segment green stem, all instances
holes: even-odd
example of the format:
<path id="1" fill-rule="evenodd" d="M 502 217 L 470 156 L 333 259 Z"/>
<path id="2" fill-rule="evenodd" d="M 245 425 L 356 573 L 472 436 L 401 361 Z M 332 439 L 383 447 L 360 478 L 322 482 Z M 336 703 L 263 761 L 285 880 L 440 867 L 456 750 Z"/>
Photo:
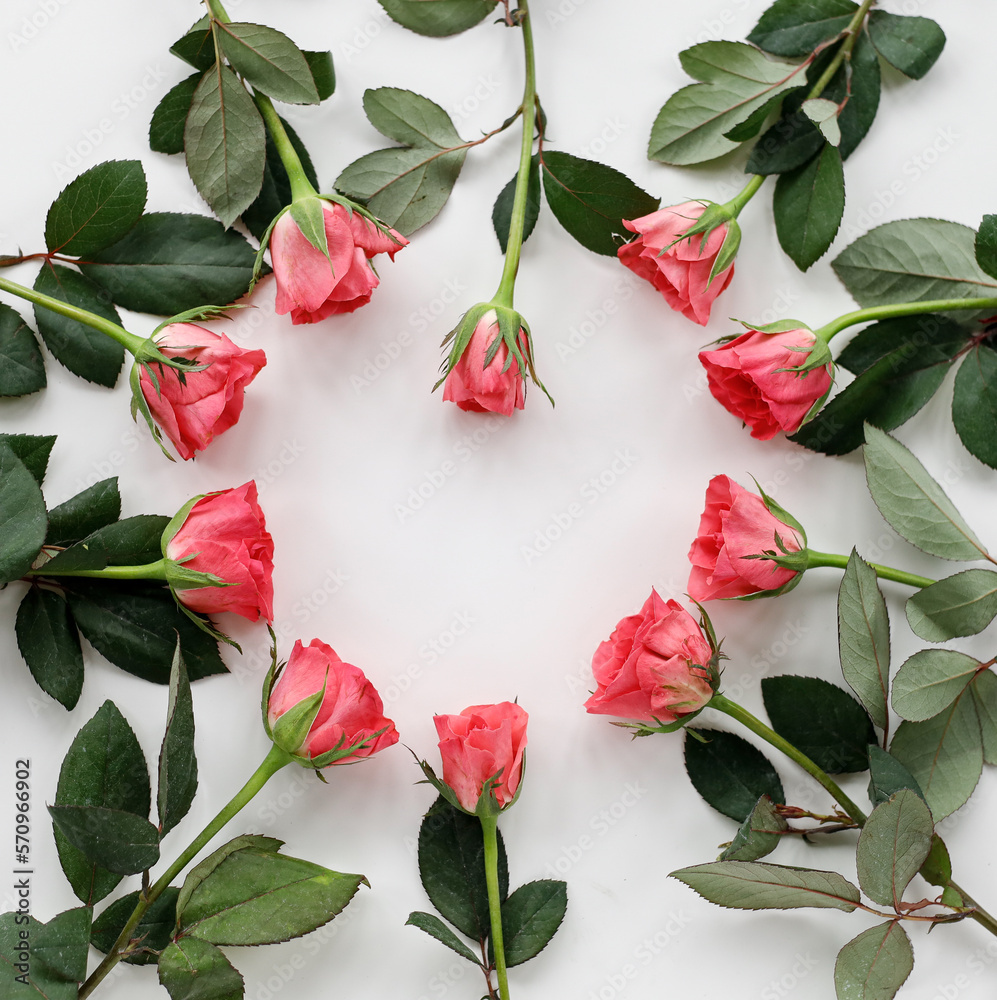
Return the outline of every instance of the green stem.
<path id="1" fill-rule="evenodd" d="M 851 326 L 876 320 L 954 310 L 981 310 L 997 308 L 997 297 L 975 297 L 962 299 L 943 299 L 889 304 L 852 311 L 837 318 L 815 331 L 816 336 L 828 342 L 839 332 Z"/>
<path id="2" fill-rule="evenodd" d="M 498 872 L 497 816 L 479 816 L 484 840 L 484 859 L 492 942 L 500 999 L 506 1000 L 510 997 L 504 945 Z"/>
<path id="3" fill-rule="evenodd" d="M 933 585 L 937 581 L 888 566 L 874 563 L 867 564 L 873 569 L 878 577 L 907 585 L 919 589 Z M 822 567 L 829 567 L 846 569 L 849 557 L 841 554 L 825 553 L 807 548 L 806 552 L 807 558 L 807 569 Z"/>
<path id="4" fill-rule="evenodd" d="M 511 308 L 513 303 L 514 287 L 520 259 L 523 240 L 536 117 L 536 75 L 533 36 L 527 0 L 520 0 L 519 7 L 523 37 L 525 60 L 525 81 L 522 106 L 522 135 L 521 152 L 507 242 L 504 268 L 498 289 L 493 299 L 493 303 Z"/>
<path id="5" fill-rule="evenodd" d="M 745 206 L 764 183 L 767 178 L 767 175 L 753 175 L 751 179 L 743 189 L 733 198 L 722 206 L 729 211 L 734 218 L 737 218 Z"/>
<path id="6" fill-rule="evenodd" d="M 248 804 L 274 774 L 292 761 L 291 755 L 272 745 L 263 762 L 242 788 L 202 831 L 179 857 L 148 890 L 140 894 L 139 901 L 111 949 L 87 980 L 81 985 L 78 995 L 79 1000 L 85 1000 L 118 962 L 147 909 L 218 832 L 242 809 Z"/>
<path id="7" fill-rule="evenodd" d="M 167 580 L 165 559 L 161 559 L 151 563 L 133 566 L 108 566 L 101 569 L 84 569 L 59 571 L 57 567 L 54 573 L 43 566 L 36 570 L 31 570 L 24 576 L 29 577 L 81 577 L 120 580 Z"/>
<path id="8" fill-rule="evenodd" d="M 867 15 L 876 0 L 864 0 L 846 29 L 846 37 L 832 60 L 811 89 L 807 96 L 807 100 L 815 99 L 821 95 L 844 61 L 851 58 L 851 53 L 858 39 L 861 27 Z"/>
<path id="9" fill-rule="evenodd" d="M 958 893 L 962 898 L 965 904 L 974 908 L 974 912 L 969 916 L 994 935 L 997 936 L 997 919 L 982 907 L 966 892 L 950 878 L 946 885 Z"/>
<path id="10" fill-rule="evenodd" d="M 145 343 L 145 340 L 129 332 L 117 324 L 93 313 L 4 278 L 0 276 L 0 290 L 8 292 L 104 333 L 120 344 L 134 356 Z"/>

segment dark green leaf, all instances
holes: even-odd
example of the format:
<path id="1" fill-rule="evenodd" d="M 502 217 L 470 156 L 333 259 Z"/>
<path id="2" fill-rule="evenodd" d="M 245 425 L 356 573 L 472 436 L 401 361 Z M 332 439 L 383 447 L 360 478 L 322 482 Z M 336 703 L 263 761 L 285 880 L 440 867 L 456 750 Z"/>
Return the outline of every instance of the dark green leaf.
<path id="1" fill-rule="evenodd" d="M 913 967 L 913 950 L 909 939 L 898 918 L 869 928 L 847 943 L 841 950 L 835 963 L 834 978 L 837 997 L 841 1000 L 891 1000 L 908 977 Z"/>
<path id="2" fill-rule="evenodd" d="M 907 76 L 916 79 L 922 78 L 931 68 L 942 52 L 946 39 L 945 33 L 937 23 L 929 18 L 896 15 L 880 10 L 873 10 L 868 19 L 868 30 L 873 43 L 884 59 Z"/>
<path id="3" fill-rule="evenodd" d="M 394 21 L 422 35 L 440 37 L 456 34 L 476 25 L 496 11 L 495 0 L 438 0 L 428 3 L 423 0 L 379 0 L 380 4 Z"/>
<path id="4" fill-rule="evenodd" d="M 876 806 L 886 801 L 897 792 L 903 789 L 910 789 L 923 798 L 923 793 L 918 783 L 907 768 L 889 753 L 875 744 L 869 744 L 869 767 L 870 771 L 869 794 L 870 801 Z"/>
<path id="5" fill-rule="evenodd" d="M 153 964 L 158 961 L 158 953 L 169 945 L 176 922 L 176 904 L 179 891 L 176 887 L 169 886 L 151 905 L 132 934 L 130 952 L 122 961 L 137 965 Z M 98 950 L 105 954 L 110 951 L 133 911 L 139 900 L 139 891 L 134 891 L 112 903 L 94 921 L 91 933 L 91 944 Z"/>
<path id="6" fill-rule="evenodd" d="M 494 204 L 492 214 L 493 224 L 503 255 L 506 251 L 518 173 L 507 183 L 498 196 Z M 529 172 L 523 234 L 523 243 L 531 235 L 538 219 L 541 199 L 541 187 L 539 161 L 539 154 L 535 154 L 532 158 Z"/>
<path id="7" fill-rule="evenodd" d="M 533 958 L 545 948 L 559 928 L 567 909 L 567 892 L 565 882 L 557 880 L 539 880 L 525 884 L 514 891 L 502 904 L 502 922 L 506 959 L 509 967 L 521 964 Z"/>
<path id="8" fill-rule="evenodd" d="M 943 840 L 935 833 L 932 837 L 931 849 L 920 871 L 921 876 L 932 885 L 947 886 L 952 879 L 952 867 L 948 850 Z"/>
<path id="9" fill-rule="evenodd" d="M 159 835 L 155 827 L 146 819 L 128 812 L 97 806 L 57 806 L 48 806 L 56 828 L 72 846 L 81 851 L 89 861 L 112 872 L 123 874 L 133 874 L 150 869 L 159 860 Z"/>
<path id="10" fill-rule="evenodd" d="M 150 123 L 149 134 L 150 148 L 154 151 L 166 154 L 178 154 L 184 152 L 184 131 L 186 119 L 196 89 L 202 77 L 202 73 L 194 73 L 170 89 L 154 110 Z"/>
<path id="11" fill-rule="evenodd" d="M 36 682 L 44 691 L 69 710 L 76 706 L 83 689 L 84 667 L 79 636 L 65 600 L 54 592 L 33 586 L 22 600 L 18 608 L 15 626 L 18 647 Z"/>
<path id="12" fill-rule="evenodd" d="M 15 580 L 27 573 L 41 549 L 47 528 L 47 519 L 44 501 L 38 484 L 31 472 L 16 454 L 8 441 L 0 441 L 0 584 Z"/>
<path id="13" fill-rule="evenodd" d="M 189 871 L 177 900 L 177 910 L 182 912 L 194 890 L 232 853 L 250 848 L 272 852 L 278 852 L 285 842 L 278 839 L 256 835 L 242 835 L 234 838 L 223 845 Z"/>
<path id="14" fill-rule="evenodd" d="M 185 938 L 168 945 L 160 957 L 158 967 L 159 981 L 169 993 L 172 1000 L 244 1000 L 244 980 L 220 950 L 210 943 L 194 938 Z"/>
<path id="15" fill-rule="evenodd" d="M 863 373 L 885 358 L 889 358 L 891 370 L 899 376 L 948 361 L 967 345 L 970 335 L 964 326 L 941 314 L 928 313 L 879 321 L 863 329 L 848 342 L 837 357 L 836 364 L 857 375 Z"/>
<path id="16" fill-rule="evenodd" d="M 839 150 L 843 159 L 848 158 L 868 132 L 877 114 L 881 93 L 881 74 L 878 56 L 866 31 L 861 31 L 851 54 L 850 63 L 851 76 L 850 80 L 851 94 L 838 119 L 842 135 Z M 843 100 L 846 92 L 845 73 L 844 69 L 840 73 L 842 77 L 841 94 L 825 92 L 824 96 L 828 96 L 837 101 Z"/>
<path id="17" fill-rule="evenodd" d="M 440 797 L 426 814 L 419 832 L 418 861 L 421 880 L 429 898 L 438 911 L 464 934 L 476 941 L 484 941 L 489 935 L 490 923 L 484 869 L 484 846 L 480 823 L 477 818 L 465 815 Z M 499 875 L 500 897 L 504 900 L 508 892 L 508 869 L 503 841 L 499 833 Z"/>
<path id="18" fill-rule="evenodd" d="M 860 886 L 864 893 L 874 901 L 886 906 L 896 906 L 902 899 L 908 884 L 918 872 L 929 854 L 933 832 L 933 824 L 930 811 L 921 797 L 911 789 L 903 789 L 875 808 L 862 828 L 857 845 L 856 866 Z"/>
<path id="19" fill-rule="evenodd" d="M 917 592 L 907 601 L 906 610 L 908 621 L 913 631 L 920 637 L 933 642 L 941 642 L 951 638 L 976 634 L 984 630 L 997 614 L 997 572 L 980 569 L 972 569 L 955 574 Z"/>
<path id="20" fill-rule="evenodd" d="M 978 263 L 982 270 L 992 277 L 997 277 L 997 215 L 984 215 L 975 240 L 975 255 Z"/>
<path id="21" fill-rule="evenodd" d="M 153 584 L 114 584 L 104 581 L 88 581 L 80 579 L 67 584 L 70 608 L 84 637 L 109 661 L 129 672 L 155 683 L 167 684 L 178 634 L 185 662 L 192 680 L 226 672 L 215 641 L 180 611 L 166 587 Z"/>
<path id="22" fill-rule="evenodd" d="M 777 846 L 783 832 L 789 827 L 786 819 L 779 813 L 768 794 L 759 798 L 752 812 L 740 826 L 733 840 L 722 854 L 719 860 L 754 861 L 771 853 Z"/>
<path id="23" fill-rule="evenodd" d="M 956 377 L 952 407 L 953 422 L 960 438 L 968 451 L 991 468 L 997 467 L 997 351 L 990 342 L 983 342 L 974 346 L 960 367 Z"/>
<path id="24" fill-rule="evenodd" d="M 210 68 L 215 62 L 215 52 L 211 32 L 208 26 L 208 16 L 198 19 L 185 35 L 170 47 L 170 52 L 202 72 Z"/>
<path id="25" fill-rule="evenodd" d="M 779 110 L 783 102 L 783 94 L 777 94 L 760 106 L 745 120 L 724 133 L 724 137 L 736 143 L 741 143 L 757 136 L 768 119 Z"/>
<path id="26" fill-rule="evenodd" d="M 641 217 L 657 210 L 660 201 L 636 185 L 625 175 L 606 165 L 558 151 L 545 151 L 542 161 L 544 192 L 552 212 L 563 227 L 586 248 L 600 254 L 615 257 L 619 247 L 629 236 L 621 220 Z"/>
<path id="27" fill-rule="evenodd" d="M 82 907 L 63 911 L 45 925 L 27 914 L 11 912 L 0 914 L 0 973 L 4 978 L 4 1000 L 76 1000 L 79 981 L 85 979 L 90 921 L 90 908 Z"/>
<path id="28" fill-rule="evenodd" d="M 977 713 L 981 730 L 984 758 L 985 762 L 992 765 L 997 764 L 997 676 L 989 669 L 979 673 L 970 684 L 970 690 Z"/>
<path id="29" fill-rule="evenodd" d="M 162 558 L 161 537 L 171 518 L 163 515 L 138 515 L 103 526 L 58 554 L 45 564 L 45 568 L 56 575 L 68 571 L 102 569 L 107 565 L 140 566 L 156 562 Z"/>
<path id="30" fill-rule="evenodd" d="M 712 806 L 725 815 L 741 823 L 751 815 L 759 798 L 763 795 L 780 804 L 785 802 L 785 794 L 777 773 L 766 757 L 752 745 L 738 736 L 721 730 L 693 729 L 706 743 L 687 734 L 685 741 L 685 763 L 689 777 L 699 794 Z"/>
<path id="31" fill-rule="evenodd" d="M 61 912 L 45 924 L 39 924 L 31 942 L 31 962 L 40 964 L 60 978 L 76 983 L 82 982 L 86 977 L 89 940 L 92 912 L 90 907 L 79 907 Z"/>
<path id="32" fill-rule="evenodd" d="M 312 76 L 320 102 L 328 99 L 335 91 L 336 79 L 332 53 L 328 51 L 316 51 L 302 50 Z"/>
<path id="33" fill-rule="evenodd" d="M 295 104 L 318 104 L 320 99 L 310 67 L 303 53 L 284 33 L 265 25 L 242 22 L 217 23 L 216 30 L 222 51 L 236 71 L 256 89 L 281 102 Z"/>
<path id="34" fill-rule="evenodd" d="M 805 271 L 827 251 L 839 228 L 844 209 L 845 197 L 844 180 L 841 155 L 837 148 L 825 143 L 822 152 L 808 163 L 780 176 L 776 184 L 773 205 L 778 238 L 783 249 L 800 269 Z"/>
<path id="35" fill-rule="evenodd" d="M 75 374 L 101 385 L 114 387 L 124 359 L 124 348 L 105 333 L 36 304 L 34 310 L 39 332 L 46 345 L 59 362 Z M 49 264 L 41 269 L 34 283 L 35 290 L 95 314 L 120 326 L 121 321 L 106 291 L 84 275 L 67 267 Z"/>
<path id="36" fill-rule="evenodd" d="M 778 56 L 795 57 L 808 55 L 823 42 L 833 38 L 846 29 L 858 8 L 851 0 L 777 0 L 763 14 L 746 39 L 764 50 Z"/>
<path id="37" fill-rule="evenodd" d="M 447 149 L 462 144 L 463 140 L 457 132 L 448 113 L 436 103 L 412 91 L 389 87 L 366 90 L 363 101 L 365 113 L 373 126 L 382 134 L 406 146 L 419 147 L 434 146 L 438 149 Z"/>
<path id="38" fill-rule="evenodd" d="M 81 539 L 95 531 L 116 521 L 120 517 L 121 503 L 117 477 L 113 477 L 98 482 L 49 511 L 46 544 L 64 546 Z"/>
<path id="39" fill-rule="evenodd" d="M 159 760 L 159 776 L 157 802 L 160 831 L 165 835 L 187 814 L 197 789 L 197 763 L 194 746 L 194 719 L 191 692 L 185 665 L 178 644 L 174 657 L 171 673 L 167 724 Z"/>
<path id="40" fill-rule="evenodd" d="M 785 675 L 763 678 L 761 683 L 764 704 L 774 729 L 829 774 L 865 771 L 868 765 L 868 745 L 876 740 L 872 722 L 863 707 L 846 691 L 819 678 Z"/>
<path id="41" fill-rule="evenodd" d="M 122 238 L 141 217 L 146 204 L 147 188 L 144 171 L 139 160 L 103 162 L 87 170 L 68 185 L 51 205 L 46 219 L 45 234 L 46 245 L 49 251 L 76 257 L 87 257 Z"/>
<path id="42" fill-rule="evenodd" d="M 414 926 L 422 930 L 467 960 L 480 966 L 481 962 L 464 942 L 438 917 L 432 914 L 419 911 L 413 911 L 408 918 L 405 924 Z"/>
<path id="43" fill-rule="evenodd" d="M 19 313 L 7 305 L 0 303 L 0 397 L 14 397 L 26 395 L 45 388 L 47 382 L 44 363 L 35 334 L 27 325 Z"/>
<path id="44" fill-rule="evenodd" d="M 123 240 L 93 256 L 90 263 L 81 265 L 86 273 L 108 291 L 114 301 L 126 309 L 169 316 L 200 306 L 207 302 L 223 305 L 233 302 L 246 292 L 252 279 L 255 251 L 240 233 L 225 230 L 221 223 L 203 216 L 168 213 L 146 214 Z"/>
<path id="45" fill-rule="evenodd" d="M 39 486 L 43 485 L 51 451 L 57 438 L 53 435 L 37 435 L 0 433 L 0 443 L 6 444 L 14 454 L 24 465 Z"/>
<path id="46" fill-rule="evenodd" d="M 814 124 L 802 111 L 786 108 L 781 118 L 767 129 L 752 149 L 745 169 L 748 173 L 765 175 L 785 173 L 803 166 L 819 153 L 826 141 Z"/>

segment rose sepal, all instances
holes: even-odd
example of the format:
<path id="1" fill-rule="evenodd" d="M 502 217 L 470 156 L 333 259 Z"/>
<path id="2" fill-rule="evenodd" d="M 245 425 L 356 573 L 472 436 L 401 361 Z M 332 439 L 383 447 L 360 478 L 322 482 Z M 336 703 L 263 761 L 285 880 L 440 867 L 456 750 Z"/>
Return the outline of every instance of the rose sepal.
<path id="1" fill-rule="evenodd" d="M 424 779 L 418 783 L 427 783 L 433 786 L 446 801 L 456 809 L 468 815 L 476 815 L 467 810 L 460 804 L 453 789 L 439 778 L 427 760 L 422 760 L 410 750 L 415 758 L 417 763 L 424 775 Z"/>
<path id="2" fill-rule="evenodd" d="M 233 303 L 225 306 L 211 305 L 202 305 L 176 314 L 166 319 L 156 327 L 150 336 L 150 339 L 155 338 L 157 334 L 167 327 L 176 324 L 194 323 L 198 321 L 208 321 L 228 318 L 228 313 L 232 311 L 255 307 L 239 303 Z"/>
<path id="3" fill-rule="evenodd" d="M 806 353 L 807 357 L 800 365 L 796 366 L 775 369 L 774 372 L 793 372 L 804 378 L 808 372 L 827 367 L 828 373 L 832 375 L 833 365 L 833 360 L 828 343 L 818 337 L 811 349 L 797 346 L 790 346 L 788 350 L 798 353 Z"/>
<path id="4" fill-rule="evenodd" d="M 315 249 L 319 250 L 326 258 L 330 259 L 328 244 L 328 239 L 325 227 L 325 214 L 322 205 L 323 198 L 316 194 L 294 200 L 286 211 L 290 214 L 301 233 Z"/>
<path id="5" fill-rule="evenodd" d="M 129 374 L 129 385 L 131 392 L 130 410 L 133 420 L 137 421 L 139 414 L 143 417 L 154 440 L 165 457 L 175 463 L 175 458 L 165 446 L 161 430 L 154 420 L 148 404 L 142 391 L 140 381 L 142 366 L 135 362 Z M 150 369 L 150 378 L 154 377 Z"/>
<path id="6" fill-rule="evenodd" d="M 653 720 L 659 725 L 653 726 L 646 722 L 637 722 L 616 721 L 609 724 L 631 731 L 633 739 L 645 737 L 657 734 L 665 734 L 675 732 L 681 729 L 694 719 L 702 712 L 703 708 L 701 708 L 670 723 L 664 723 L 657 719 Z"/>
<path id="7" fill-rule="evenodd" d="M 269 735 L 274 744 L 299 761 L 302 759 L 298 753 L 305 741 L 322 706 L 326 691 L 328 679 L 328 670 L 322 688 L 303 699 L 281 714 Z"/>

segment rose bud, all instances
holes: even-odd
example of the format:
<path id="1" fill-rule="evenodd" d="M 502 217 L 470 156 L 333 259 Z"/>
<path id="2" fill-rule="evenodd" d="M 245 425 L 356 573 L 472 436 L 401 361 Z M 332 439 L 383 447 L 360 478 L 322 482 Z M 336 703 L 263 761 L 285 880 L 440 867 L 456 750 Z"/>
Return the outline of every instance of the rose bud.
<path id="1" fill-rule="evenodd" d="M 175 323 L 167 326 L 154 338 L 155 346 L 169 358 L 186 357 L 205 368 L 189 372 L 147 364 L 135 365 L 142 397 L 151 417 L 173 444 L 182 458 L 188 460 L 208 445 L 216 435 L 223 433 L 237 422 L 242 411 L 245 390 L 266 363 L 264 351 L 242 349 L 225 336 L 188 323 Z"/>
<path id="2" fill-rule="evenodd" d="M 638 234 L 635 239 L 619 248 L 618 257 L 622 263 L 661 292 L 670 307 L 694 322 L 704 325 L 708 322 L 713 302 L 728 286 L 733 276 L 733 263 L 740 241 L 740 230 L 735 217 L 725 207 L 712 203 L 691 201 L 668 207 L 634 220 L 621 220 L 627 229 Z"/>
<path id="3" fill-rule="evenodd" d="M 714 599 L 748 597 L 753 595 L 776 596 L 795 587 L 806 567 L 806 537 L 801 525 L 770 498 L 752 493 L 725 475 L 718 475 L 710 481 L 697 536 L 691 547 L 689 555 L 692 567 L 688 585 L 689 597 L 698 602 Z"/>
<path id="4" fill-rule="evenodd" d="M 818 408 L 831 390 L 833 366 L 827 344 L 808 329 L 795 327 L 772 332 L 752 329 L 714 349 L 701 352 L 698 357 L 706 370 L 710 392 L 730 412 L 750 427 L 752 438 L 770 440 L 780 431 L 790 434 L 798 430 L 812 412 Z"/>
<path id="5" fill-rule="evenodd" d="M 500 704 L 472 706 L 455 715 L 439 715 L 434 717 L 442 760 L 444 790 L 458 807 L 469 813 L 493 814 L 511 805 L 517 797 L 523 773 L 528 714 L 515 703 L 504 702 Z"/>
<path id="6" fill-rule="evenodd" d="M 718 665 L 719 653 L 690 614 L 674 600 L 665 601 L 653 590 L 638 614 L 622 618 L 609 639 L 600 644 L 591 662 L 598 689 L 584 704 L 588 712 L 661 725 L 668 725 L 697 714 L 712 698 L 719 681 Z"/>
<path id="7" fill-rule="evenodd" d="M 190 501 L 171 521 L 163 534 L 163 552 L 166 563 L 166 578 L 178 601 L 188 609 L 205 614 L 232 612 L 253 621 L 263 618 L 269 622 L 273 617 L 273 541 L 266 528 L 263 512 L 259 506 L 256 484 L 251 481 L 242 486 L 205 495 Z"/>
<path id="8" fill-rule="evenodd" d="M 304 765 L 317 768 L 366 758 L 398 741 L 399 735 L 392 721 L 384 716 L 382 700 L 361 669 L 342 660 L 331 647 L 314 638 L 307 647 L 297 640 L 283 670 L 273 669 L 266 682 L 264 726 L 274 743 Z"/>
<path id="9" fill-rule="evenodd" d="M 351 312 L 368 302 L 379 281 L 369 259 L 384 252 L 391 258 L 409 242 L 406 238 L 392 229 L 377 223 L 361 209 L 316 197 L 297 201 L 277 219 L 269 239 L 270 254 L 277 287 L 275 308 L 278 314 L 291 314 L 293 324 L 313 323 L 335 314 Z M 300 226 L 309 218 L 309 213 L 320 213 L 324 223 L 325 249 L 315 246 Z"/>

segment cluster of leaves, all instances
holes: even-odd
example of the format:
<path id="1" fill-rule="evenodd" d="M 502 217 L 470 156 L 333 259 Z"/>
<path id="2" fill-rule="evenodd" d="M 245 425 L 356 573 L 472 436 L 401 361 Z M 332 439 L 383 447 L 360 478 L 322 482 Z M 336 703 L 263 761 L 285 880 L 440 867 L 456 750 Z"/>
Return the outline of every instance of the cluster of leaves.
<path id="1" fill-rule="evenodd" d="M 854 337 L 835 361 L 857 377 L 833 398 L 791 439 L 809 448 L 829 454 L 845 454 L 862 444 L 864 421 L 886 430 L 893 430 L 918 412 L 940 387 L 947 373 L 958 365 L 952 405 L 952 421 L 965 447 L 985 464 L 997 469 L 997 327 L 980 324 L 980 314 L 965 310 L 944 314 L 923 314 L 877 322 Z M 833 261 L 833 268 L 860 306 L 869 307 L 898 303 L 997 295 L 997 216 L 986 215 L 978 231 L 957 223 L 923 217 L 883 224 L 853 242 Z"/>
<path id="2" fill-rule="evenodd" d="M 168 683 L 177 636 L 194 679 L 227 672 L 208 620 L 183 612 L 164 583 L 34 575 L 23 581 L 30 585 L 18 608 L 15 627 L 18 646 L 37 684 L 67 708 L 75 707 L 83 688 L 84 668 L 80 634 L 109 661 L 128 672 L 156 683 Z M 169 516 L 141 515 L 120 519 L 121 501 L 116 478 L 104 479 L 52 509 L 47 509 L 41 488 L 55 436 L 0 435 L 0 515 L 5 527 L 0 542 L 0 585 L 22 580 L 32 567 L 48 566 L 53 572 L 102 569 L 114 565 L 144 565 L 162 559 L 161 540 Z"/>
<path id="3" fill-rule="evenodd" d="M 336 84 L 331 52 L 302 51 L 281 31 L 262 25 L 243 22 L 222 22 L 206 14 L 169 51 L 198 71 L 175 85 L 155 109 L 150 126 L 150 148 L 168 154 L 184 153 L 189 174 L 197 189 L 226 227 L 240 217 L 256 238 L 261 238 L 272 220 L 291 200 L 288 176 L 246 84 L 271 99 L 288 104 L 318 104 L 332 95 Z M 289 125 L 283 124 L 314 187 L 317 183 L 309 155 Z"/>
<path id="4" fill-rule="evenodd" d="M 156 824 L 150 821 L 151 783 L 143 751 L 133 731 L 113 702 L 107 700 L 77 734 L 62 764 L 54 806 L 50 807 L 61 866 L 81 906 L 61 913 L 45 924 L 29 918 L 30 971 L 21 982 L 10 977 L 4 996 L 12 1000 L 74 1000 L 86 974 L 89 946 L 107 954 L 116 942 L 141 898 L 138 889 L 122 896 L 95 916 L 94 907 L 128 875 L 146 873 L 159 859 L 159 842 L 188 812 L 198 787 L 192 700 L 186 668 L 178 646 L 172 663 L 167 725 L 159 756 Z M 181 887 L 168 886 L 146 911 L 124 948 L 124 961 L 136 965 L 157 964 L 160 982 L 175 1000 L 235 1000 L 244 996 L 243 979 L 217 946 L 248 946 L 281 942 L 307 933 L 327 923 L 347 905 L 365 879 L 359 875 L 342 874 L 280 853 L 281 840 L 244 834 L 226 843 L 190 871 Z M 15 965 L 24 922 L 14 913 L 0 914 L 0 960 Z"/>
<path id="5" fill-rule="evenodd" d="M 663 105 L 651 130 L 648 158 L 673 165 L 690 165 L 713 160 L 753 141 L 744 171 L 753 175 L 778 175 L 772 202 L 779 243 L 801 270 L 806 270 L 826 252 L 839 228 L 845 205 L 844 160 L 853 153 L 872 125 L 878 109 L 881 85 L 881 59 L 914 80 L 924 76 L 940 55 L 946 39 L 940 27 L 931 19 L 872 11 L 854 35 L 847 30 L 860 9 L 852 0 L 777 0 L 762 16 L 745 43 L 725 41 L 704 42 L 679 53 L 683 69 L 698 82 L 680 89 Z M 819 93 L 813 92 L 845 45 L 847 55 Z"/>
<path id="6" fill-rule="evenodd" d="M 478 955 L 436 914 L 417 911 L 410 914 L 407 923 L 418 927 L 468 961 L 479 967 L 489 982 L 495 962 L 490 943 L 491 930 L 485 873 L 483 834 L 479 820 L 460 811 L 440 796 L 427 813 L 420 828 L 418 844 L 418 863 L 422 883 L 432 904 L 445 919 L 477 946 Z M 533 958 L 545 948 L 560 926 L 567 907 L 566 884 L 557 880 L 538 880 L 523 885 L 510 894 L 507 857 L 500 832 L 498 838 L 498 873 L 504 947 L 508 967 L 519 965 Z"/>
<path id="7" fill-rule="evenodd" d="M 200 215 L 173 213 L 145 213 L 147 193 L 146 176 L 139 160 L 102 162 L 80 175 L 63 190 L 48 209 L 45 228 L 46 253 L 35 255 L 46 259 L 33 285 L 35 290 L 121 326 L 117 307 L 168 317 L 200 306 L 206 302 L 229 304 L 249 290 L 256 253 L 242 235 L 226 230 L 216 221 Z M 38 333 L 50 353 L 72 373 L 108 388 L 116 384 L 124 359 L 124 347 L 105 333 L 36 304 L 34 311 Z M 16 310 L 0 303 L 0 396 L 21 396 L 46 387 L 45 363 L 36 336 Z M 23 258 L 14 256 L 0 263 L 17 263 Z"/>

